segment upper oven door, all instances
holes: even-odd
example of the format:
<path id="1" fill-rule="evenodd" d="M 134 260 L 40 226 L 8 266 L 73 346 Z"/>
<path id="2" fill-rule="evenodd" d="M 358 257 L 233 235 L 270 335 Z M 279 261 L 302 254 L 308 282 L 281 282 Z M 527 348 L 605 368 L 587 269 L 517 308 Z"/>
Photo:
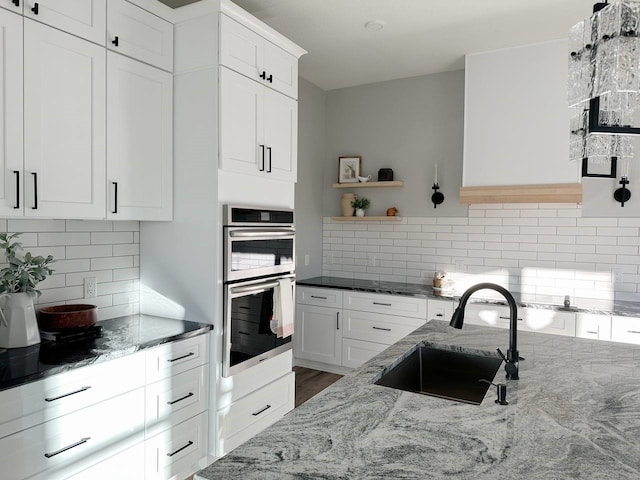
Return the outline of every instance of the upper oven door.
<path id="1" fill-rule="evenodd" d="M 291 227 L 263 228 L 255 227 L 225 227 L 225 252 L 224 256 L 225 282 L 290 272 L 295 271 L 295 229 Z"/>

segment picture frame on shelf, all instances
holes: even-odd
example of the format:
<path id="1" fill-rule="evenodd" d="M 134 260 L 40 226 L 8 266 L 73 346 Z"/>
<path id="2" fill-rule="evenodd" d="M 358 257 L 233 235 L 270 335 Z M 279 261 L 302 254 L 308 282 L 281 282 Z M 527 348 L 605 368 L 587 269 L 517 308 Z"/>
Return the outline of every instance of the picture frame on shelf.
<path id="1" fill-rule="evenodd" d="M 339 174 L 338 183 L 357 183 L 361 172 L 361 168 L 362 156 L 339 156 Z"/>

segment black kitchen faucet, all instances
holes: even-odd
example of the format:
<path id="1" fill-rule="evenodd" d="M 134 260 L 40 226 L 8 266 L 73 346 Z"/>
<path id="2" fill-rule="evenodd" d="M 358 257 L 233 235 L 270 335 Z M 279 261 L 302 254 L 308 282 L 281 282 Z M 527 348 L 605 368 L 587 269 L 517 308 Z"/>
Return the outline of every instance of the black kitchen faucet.
<path id="1" fill-rule="evenodd" d="M 486 289 L 490 289 L 496 291 L 504 296 L 508 303 L 510 310 L 510 324 L 509 347 L 506 358 L 498 347 L 497 351 L 505 362 L 506 378 L 512 380 L 519 380 L 519 362 L 520 358 L 517 348 L 517 306 L 514 298 L 510 292 L 502 286 L 491 283 L 481 283 L 473 286 L 466 290 L 461 297 L 459 305 L 454 312 L 449 325 L 460 330 L 463 325 L 465 306 L 472 294 L 479 290 Z"/>

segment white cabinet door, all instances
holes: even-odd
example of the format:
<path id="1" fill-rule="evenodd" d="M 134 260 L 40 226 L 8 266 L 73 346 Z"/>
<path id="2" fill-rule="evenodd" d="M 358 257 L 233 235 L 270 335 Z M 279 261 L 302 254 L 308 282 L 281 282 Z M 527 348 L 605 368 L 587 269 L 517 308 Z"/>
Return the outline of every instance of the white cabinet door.
<path id="1" fill-rule="evenodd" d="M 259 80 L 263 69 L 264 58 L 264 44 L 265 40 L 259 35 L 223 14 L 220 14 L 220 64 L 224 65 L 233 70 L 240 73 L 253 80 Z"/>
<path id="2" fill-rule="evenodd" d="M 101 45 L 105 46 L 106 10 L 106 0 L 24 0 L 24 12 L 25 16 Z"/>
<path id="3" fill-rule="evenodd" d="M 298 305 L 296 313 L 296 332 L 295 336 L 297 357 L 314 361 L 335 365 L 342 365 L 342 324 L 341 313 L 340 309 L 302 305 Z"/>
<path id="4" fill-rule="evenodd" d="M 569 336 L 576 336 L 576 323 L 575 314 L 570 312 L 564 312 L 553 310 L 530 308 L 523 308 L 519 317 L 524 318 L 524 323 L 520 322 L 518 328 L 524 331 L 530 331 Z M 510 318 L 507 315 L 507 320 Z"/>
<path id="5" fill-rule="evenodd" d="M 453 300 L 431 300 L 431 299 L 427 301 L 427 306 L 428 314 L 427 321 L 436 320 L 450 322 L 454 309 Z"/>
<path id="6" fill-rule="evenodd" d="M 22 17 L 0 9 L 0 216 L 4 217 L 13 216 L 22 216 L 23 212 L 23 96 L 23 52 Z"/>
<path id="7" fill-rule="evenodd" d="M 265 170 L 266 147 L 263 140 L 263 87 L 257 83 L 221 66 L 220 71 L 220 168 L 227 171 L 255 175 L 263 175 Z"/>
<path id="8" fill-rule="evenodd" d="M 603 315 L 578 313 L 576 317 L 576 337 L 601 340 L 611 340 L 611 331 L 612 323 L 610 315 Z"/>
<path id="9" fill-rule="evenodd" d="M 269 89 L 264 89 L 264 141 L 267 149 L 265 170 L 268 178 L 293 182 L 297 180 L 297 101 Z"/>
<path id="10" fill-rule="evenodd" d="M 105 100 L 106 64 L 104 48 L 30 20 L 24 19 L 24 120 L 25 216 L 57 218 L 105 218 Z"/>
<path id="11" fill-rule="evenodd" d="M 107 176 L 109 187 L 109 203 L 107 219 L 172 220 L 172 75 L 134 60 L 109 52 L 107 62 Z"/>
<path id="12" fill-rule="evenodd" d="M 0 8 L 4 8 L 11 11 L 18 12 L 16 13 L 22 14 L 23 10 L 23 1 L 21 0 L 0 0 Z"/>
<path id="13" fill-rule="evenodd" d="M 343 350 L 342 354 L 343 366 L 351 368 L 357 368 L 378 354 L 386 349 L 388 345 L 365 341 L 343 338 Z"/>
<path id="14" fill-rule="evenodd" d="M 298 99 L 298 61 L 296 57 L 265 40 L 264 49 L 264 63 L 269 87 L 279 91 L 288 96 L 294 99 Z"/>
<path id="15" fill-rule="evenodd" d="M 342 290 L 336 289 L 330 289 L 302 286 L 298 286 L 296 292 L 297 303 L 311 305 L 329 307 L 342 308 L 342 303 L 343 294 Z"/>
<path id="16" fill-rule="evenodd" d="M 108 6 L 107 31 L 107 47 L 120 53 L 169 71 L 173 71 L 173 25 L 165 20 L 124 0 L 110 0 Z"/>

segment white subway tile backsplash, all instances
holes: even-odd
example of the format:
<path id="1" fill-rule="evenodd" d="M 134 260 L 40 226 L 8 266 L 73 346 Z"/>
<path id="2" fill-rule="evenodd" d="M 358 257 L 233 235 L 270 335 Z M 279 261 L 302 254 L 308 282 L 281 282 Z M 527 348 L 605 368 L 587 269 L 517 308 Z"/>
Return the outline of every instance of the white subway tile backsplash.
<path id="1" fill-rule="evenodd" d="M 66 258 L 72 259 L 77 258 L 109 257 L 113 255 L 113 245 L 93 245 L 89 246 L 66 246 Z"/>
<path id="2" fill-rule="evenodd" d="M 80 233 L 73 232 L 69 233 L 38 233 L 38 246 L 54 246 L 77 245 L 88 245 L 90 242 L 90 233 L 78 232 Z"/>
<path id="3" fill-rule="evenodd" d="M 71 260 L 56 260 L 52 265 L 53 270 L 54 268 L 55 273 L 65 273 L 78 272 L 85 271 L 90 269 L 90 259 L 73 259 Z"/>
<path id="4" fill-rule="evenodd" d="M 66 232 L 96 232 L 113 231 L 113 222 L 109 221 L 89 220 L 66 220 Z M 138 225 L 135 225 L 135 228 L 128 229 L 131 231 L 135 230 L 139 230 Z"/>
<path id="5" fill-rule="evenodd" d="M 114 269 L 129 268 L 133 266 L 133 256 L 125 256 L 123 257 L 116 257 L 94 258 L 90 259 L 91 270 L 109 270 Z"/>
<path id="6" fill-rule="evenodd" d="M 135 236 L 140 232 L 91 232 L 91 244 L 111 244 L 134 243 L 140 243 L 135 241 Z"/>
<path id="7" fill-rule="evenodd" d="M 468 217 L 405 217 L 403 224 L 367 223 L 367 232 L 357 231 L 350 223 L 338 226 L 344 234 L 334 243 L 323 242 L 323 275 L 354 274 L 348 278 L 392 279 L 405 282 L 429 283 L 435 269 L 455 272 L 461 260 L 466 273 L 451 273 L 460 287 L 484 281 L 495 281 L 534 299 L 550 299 L 561 302 L 565 294 L 578 298 L 582 297 L 603 300 L 630 298 L 640 302 L 640 218 L 581 218 L 581 207 L 569 204 L 511 204 L 507 205 L 471 205 Z M 346 258 L 335 256 L 331 265 L 327 260 L 327 253 L 354 246 L 352 253 L 390 255 L 387 259 L 379 258 L 375 265 L 366 258 L 360 258 L 353 266 Z M 624 272 L 623 282 L 613 284 L 612 269 Z M 326 217 L 323 221 L 325 232 L 333 231 L 335 223 Z M 359 242 L 351 245 L 346 232 L 351 232 Z M 362 234 L 379 232 L 379 237 L 371 238 Z M 342 267 L 353 269 L 357 271 L 341 272 Z"/>
<path id="8" fill-rule="evenodd" d="M 11 232 L 65 232 L 65 220 L 47 220 L 25 219 L 8 219 L 4 232 L 7 228 Z"/>

